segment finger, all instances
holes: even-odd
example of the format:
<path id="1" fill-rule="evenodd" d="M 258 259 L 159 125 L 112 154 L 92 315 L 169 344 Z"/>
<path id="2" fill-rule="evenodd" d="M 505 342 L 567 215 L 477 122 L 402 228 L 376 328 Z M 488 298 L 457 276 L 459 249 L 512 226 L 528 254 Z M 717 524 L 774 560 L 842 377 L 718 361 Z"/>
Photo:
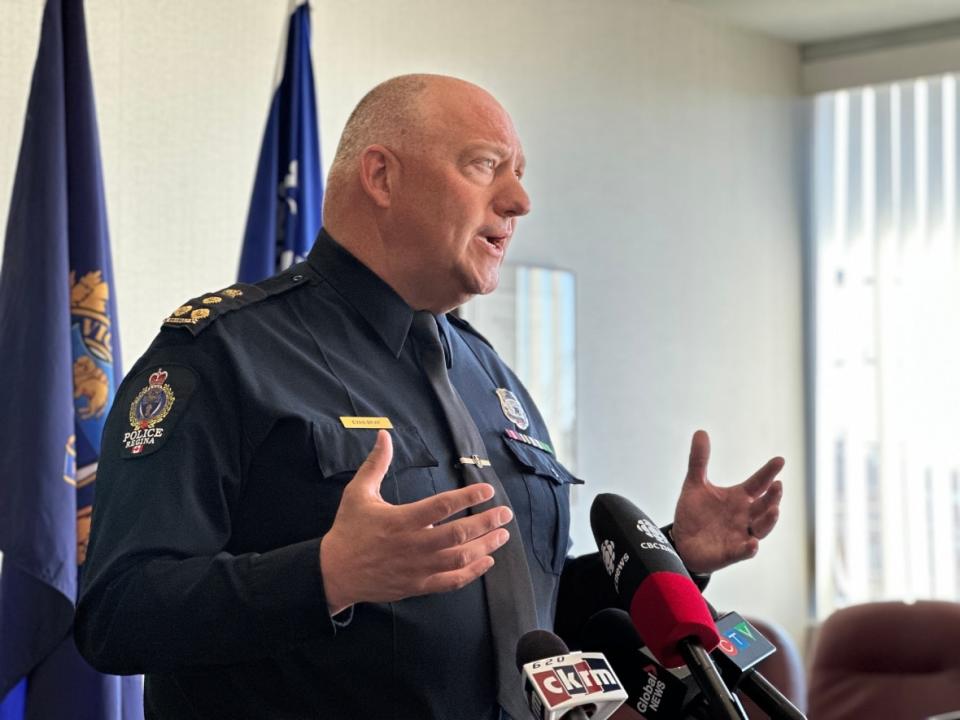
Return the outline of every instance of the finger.
<path id="1" fill-rule="evenodd" d="M 436 524 L 457 513 L 482 503 L 494 497 L 494 490 L 492 486 L 486 483 L 478 483 L 463 488 L 442 492 L 430 497 L 402 506 L 405 520 L 413 527 L 421 528 Z"/>
<path id="2" fill-rule="evenodd" d="M 448 592 L 461 589 L 487 572 L 494 564 L 494 559 L 489 555 L 485 555 L 462 569 L 438 573 L 431 576 L 422 584 L 422 594 Z"/>
<path id="3" fill-rule="evenodd" d="M 378 430 L 374 446 L 359 468 L 349 484 L 361 489 L 364 493 L 379 496 L 380 486 L 392 460 L 393 453 L 392 440 L 388 432 L 382 429 Z"/>
<path id="4" fill-rule="evenodd" d="M 765 512 L 771 508 L 779 505 L 782 499 L 783 493 L 783 486 L 781 481 L 777 480 L 772 482 L 765 493 L 753 501 L 750 507 L 750 513 L 751 517 L 759 515 Z"/>
<path id="5" fill-rule="evenodd" d="M 770 460 L 743 483 L 742 486 L 745 491 L 751 497 L 756 497 L 765 492 L 770 484 L 786 463 L 782 457 L 775 457 Z"/>
<path id="6" fill-rule="evenodd" d="M 510 534 L 506 529 L 499 528 L 470 542 L 435 553 L 431 556 L 425 569 L 433 574 L 448 571 L 452 571 L 464 569 L 481 557 L 490 555 L 505 544 L 509 540 Z"/>
<path id="7" fill-rule="evenodd" d="M 755 538 L 751 538 L 745 542 L 742 547 L 737 561 L 747 560 L 754 557 L 758 553 L 759 547 L 759 541 Z"/>
<path id="8" fill-rule="evenodd" d="M 779 517 L 779 506 L 774 506 L 759 516 L 751 520 L 747 531 L 754 537 L 758 539 L 763 539 L 772 531 Z"/>
<path id="9" fill-rule="evenodd" d="M 511 521 L 513 514 L 509 507 L 499 506 L 475 515 L 471 515 L 438 525 L 425 531 L 422 535 L 422 544 L 417 545 L 420 552 L 433 552 L 462 545 L 487 534 Z"/>
<path id="10" fill-rule="evenodd" d="M 707 466 L 710 454 L 710 442 L 708 434 L 703 430 L 699 430 L 694 433 L 691 443 L 691 447 L 688 464 L 688 472 L 684 483 L 692 483 L 701 484 L 706 481 L 707 473 Z"/>

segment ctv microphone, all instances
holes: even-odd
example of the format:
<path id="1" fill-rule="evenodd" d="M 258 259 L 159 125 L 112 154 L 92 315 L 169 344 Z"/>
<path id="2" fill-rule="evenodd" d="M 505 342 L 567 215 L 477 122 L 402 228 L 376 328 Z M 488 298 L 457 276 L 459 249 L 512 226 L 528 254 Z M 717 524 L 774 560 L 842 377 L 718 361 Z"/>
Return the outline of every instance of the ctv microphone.
<path id="1" fill-rule="evenodd" d="M 667 668 L 686 664 L 703 693 L 712 717 L 718 720 L 745 718 L 745 714 L 735 696 L 726 688 L 708 652 L 717 646 L 720 638 L 706 603 L 671 544 L 656 525 L 641 511 L 627 499 L 614 494 L 599 494 L 591 506 L 591 526 L 605 565 L 623 606 L 628 609 L 633 623 L 653 655 Z"/>
<path id="2" fill-rule="evenodd" d="M 612 668 L 601 653 L 570 652 L 565 643 L 554 634 L 543 630 L 533 630 L 523 635 L 517 643 L 516 663 L 523 676 L 524 690 L 532 716 L 538 720 L 607 720 L 620 706 L 627 696 Z"/>
<path id="3" fill-rule="evenodd" d="M 806 720 L 805 715 L 756 669 L 757 665 L 776 651 L 776 647 L 748 621 L 734 611 L 717 617 L 716 624 L 722 637 L 718 646 L 711 654 L 729 687 L 740 690 L 773 720 Z"/>
<path id="4" fill-rule="evenodd" d="M 682 678 L 659 664 L 646 649 L 629 616 L 625 611 L 615 608 L 607 608 L 593 615 L 583 627 L 583 648 L 589 650 L 597 650 L 603 653 L 613 667 L 627 694 L 626 704 L 641 715 L 646 720 L 674 720 L 681 717 L 706 720 L 705 709 L 697 702 L 700 697 L 698 689 L 689 674 Z"/>

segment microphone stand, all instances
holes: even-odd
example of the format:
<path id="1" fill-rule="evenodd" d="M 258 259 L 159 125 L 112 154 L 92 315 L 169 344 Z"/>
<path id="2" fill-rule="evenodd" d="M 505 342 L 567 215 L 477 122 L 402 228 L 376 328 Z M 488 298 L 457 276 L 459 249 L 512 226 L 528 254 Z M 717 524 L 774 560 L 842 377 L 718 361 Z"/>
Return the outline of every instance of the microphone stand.
<path id="1" fill-rule="evenodd" d="M 749 720 L 740 702 L 725 685 L 709 654 L 696 637 L 689 637 L 680 641 L 676 646 L 707 701 L 710 714 L 714 720 Z"/>

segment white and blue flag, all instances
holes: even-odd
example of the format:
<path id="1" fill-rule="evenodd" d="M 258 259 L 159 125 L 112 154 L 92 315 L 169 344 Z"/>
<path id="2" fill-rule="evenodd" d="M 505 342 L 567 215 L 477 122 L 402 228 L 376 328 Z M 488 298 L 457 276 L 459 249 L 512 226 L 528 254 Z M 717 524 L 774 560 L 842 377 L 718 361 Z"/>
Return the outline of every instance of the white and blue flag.
<path id="1" fill-rule="evenodd" d="M 287 40 L 282 63 L 282 75 L 273 95 L 263 139 L 244 237 L 238 281 L 252 283 L 270 276 L 305 258 L 320 228 L 323 191 L 312 64 L 311 60 L 309 3 L 304 0 L 292 0 L 288 25 Z"/>

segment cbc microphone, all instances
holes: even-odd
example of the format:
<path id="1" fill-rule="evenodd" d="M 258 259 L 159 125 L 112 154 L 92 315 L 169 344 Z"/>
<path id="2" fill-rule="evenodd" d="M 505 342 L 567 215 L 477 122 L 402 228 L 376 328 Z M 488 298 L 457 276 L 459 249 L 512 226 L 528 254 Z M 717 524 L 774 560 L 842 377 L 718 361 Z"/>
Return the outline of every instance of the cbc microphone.
<path id="1" fill-rule="evenodd" d="M 612 666 L 627 693 L 626 704 L 641 715 L 645 720 L 674 720 L 681 717 L 687 718 L 706 719 L 705 711 L 698 701 L 700 697 L 699 690 L 689 674 L 682 678 L 659 664 L 646 649 L 629 616 L 625 611 L 614 608 L 607 608 L 593 615 L 583 627 L 583 647 L 587 650 L 596 650 L 602 652 Z"/>
<path id="2" fill-rule="evenodd" d="M 548 631 L 534 630 L 522 636 L 517 644 L 516 657 L 517 665 L 523 676 L 524 691 L 532 716 L 538 720 L 607 720 L 620 706 L 627 696 L 612 668 L 601 653 L 570 652 L 563 640 Z"/>
<path id="3" fill-rule="evenodd" d="M 706 603 L 669 541 L 652 521 L 626 498 L 613 494 L 599 494 L 591 506 L 591 526 L 605 566 L 612 579 L 623 607 L 628 609 L 634 625 L 654 656 L 667 668 L 686 664 L 703 692 L 711 717 L 721 720 L 746 718 L 738 700 L 726 687 L 708 652 L 718 646 L 720 638 Z"/>

